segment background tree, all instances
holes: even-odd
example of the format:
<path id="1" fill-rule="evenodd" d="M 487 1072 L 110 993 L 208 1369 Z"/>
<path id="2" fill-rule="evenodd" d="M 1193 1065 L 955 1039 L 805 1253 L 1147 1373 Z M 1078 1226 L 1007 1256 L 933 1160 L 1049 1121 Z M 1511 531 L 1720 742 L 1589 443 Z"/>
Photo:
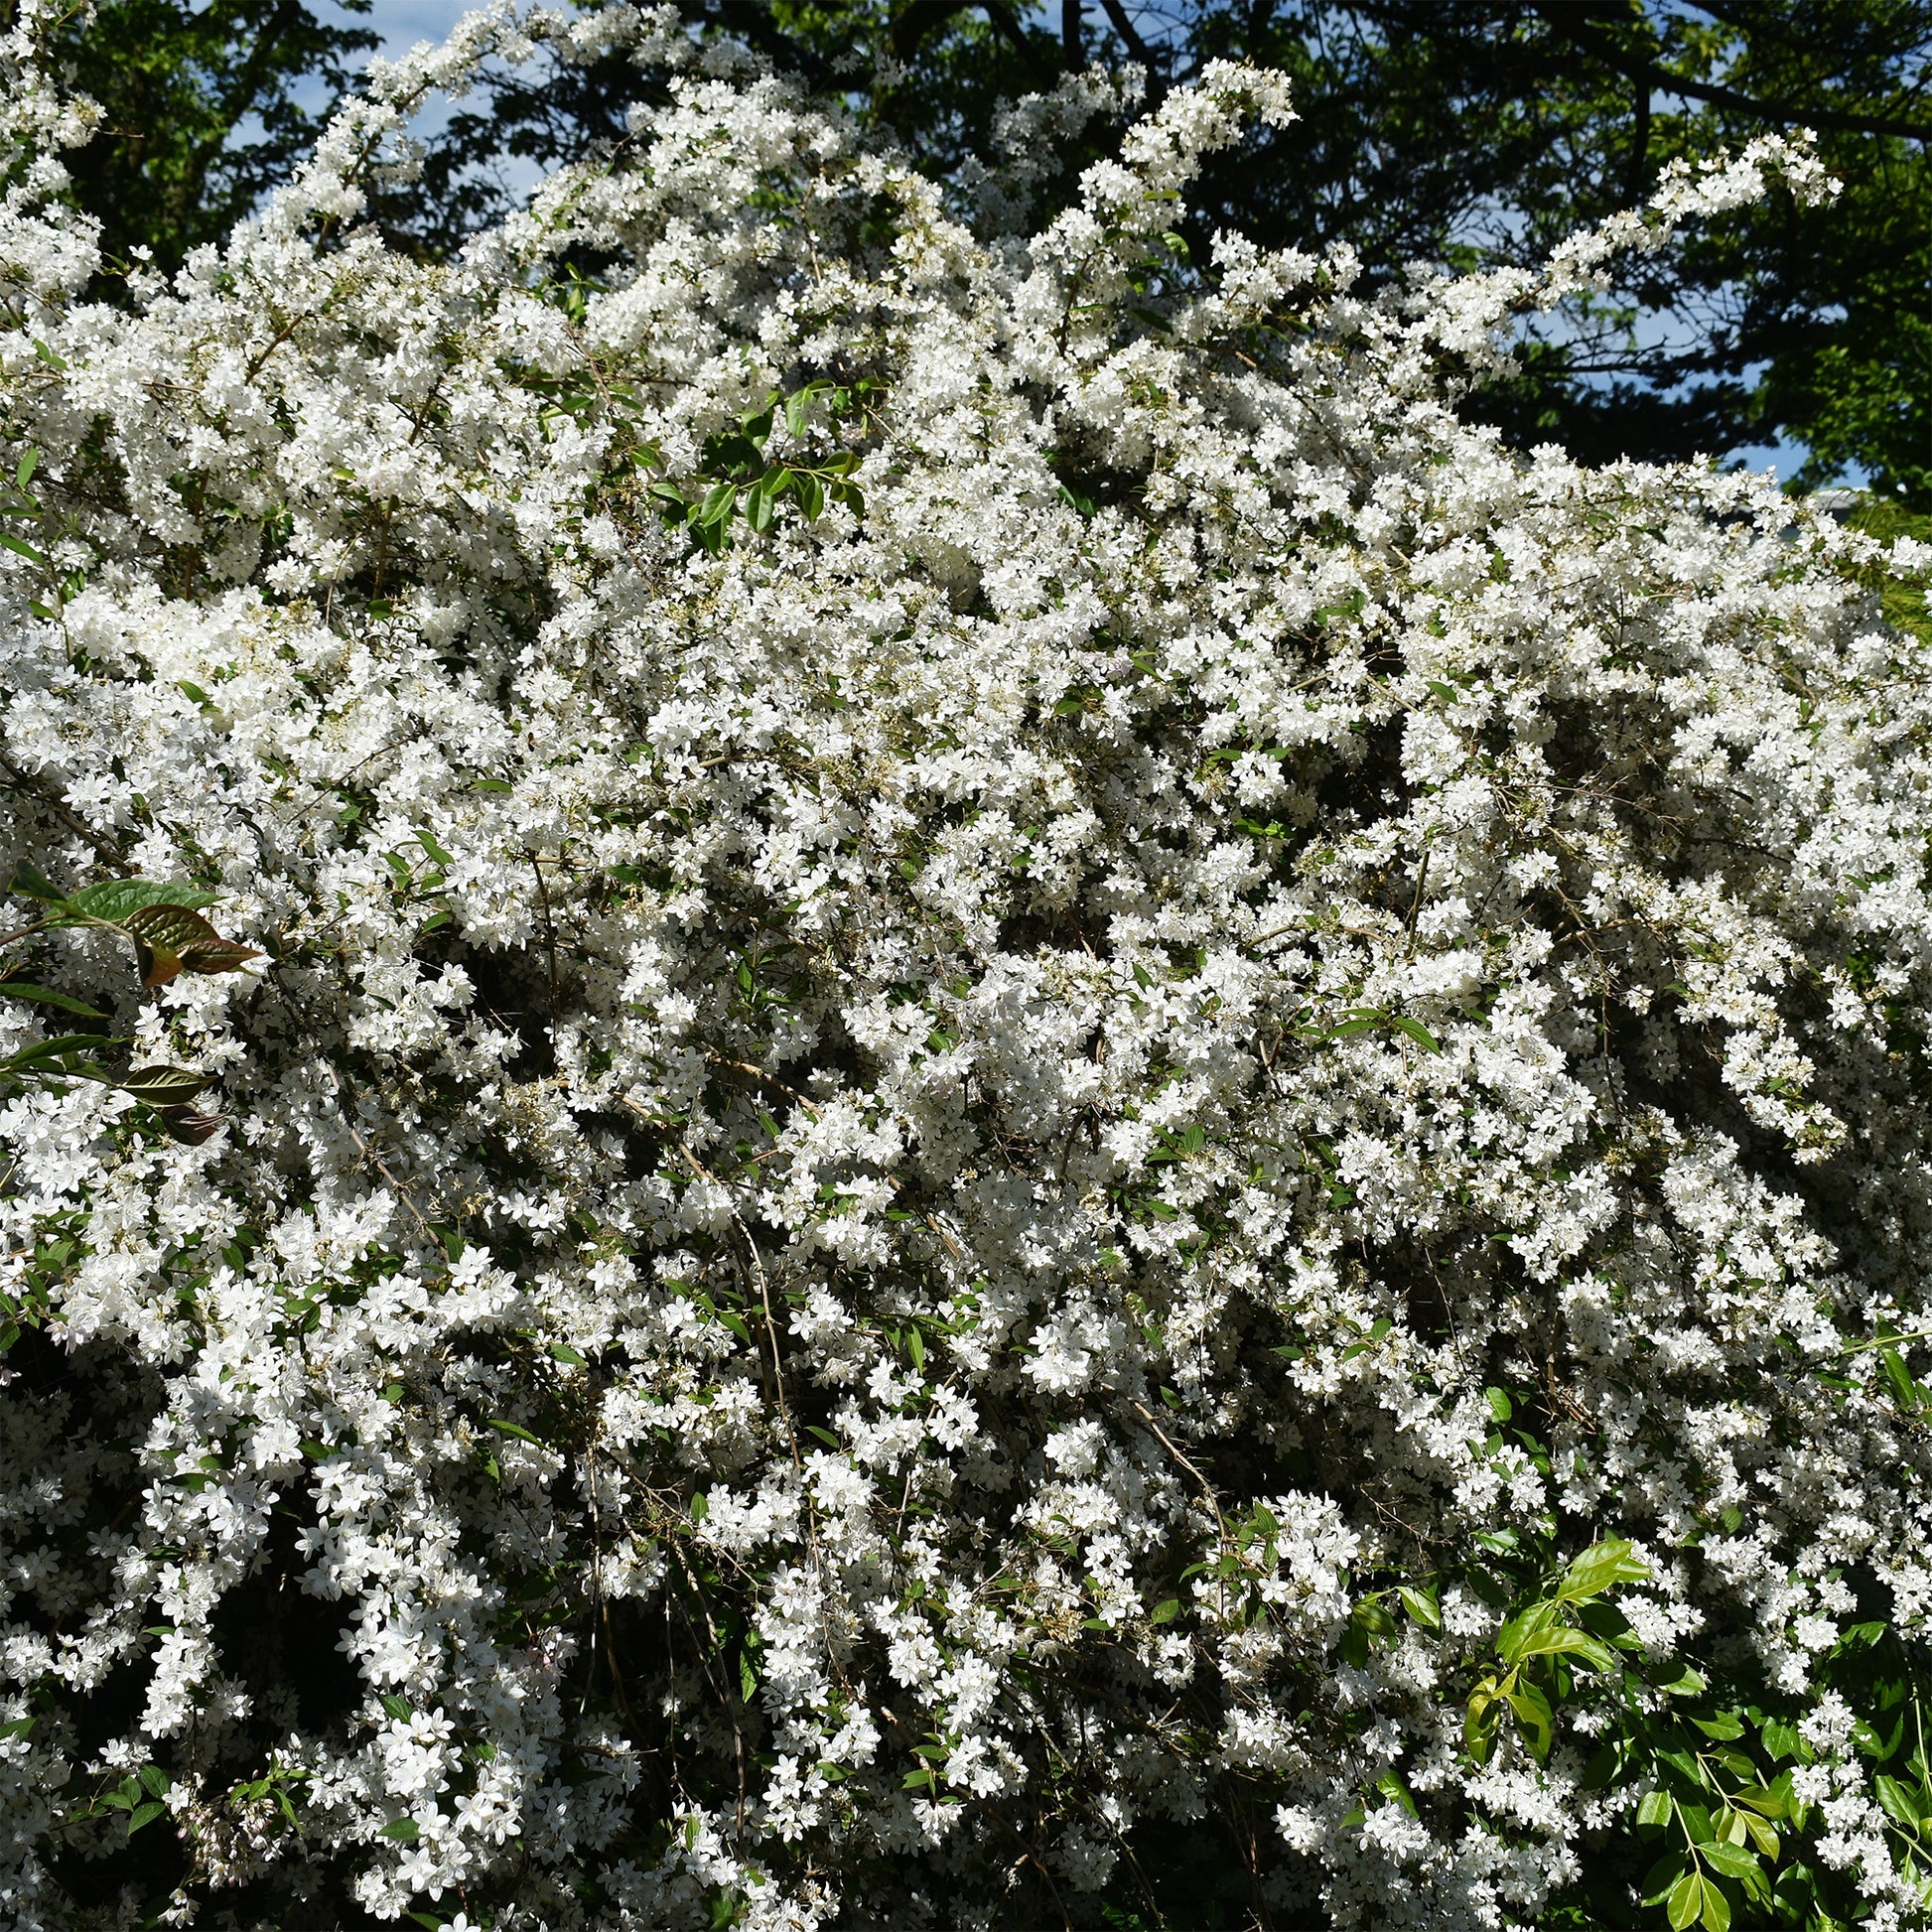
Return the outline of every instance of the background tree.
<path id="1" fill-rule="evenodd" d="M 1069 0 L 1057 13 L 908 0 L 679 0 L 693 33 L 739 40 L 817 92 L 839 94 L 943 178 L 989 144 L 998 105 L 1095 61 L 1141 63 L 1156 97 L 1213 58 L 1246 58 L 1292 73 L 1301 120 L 1218 160 L 1204 185 L 1193 240 L 1232 225 L 1267 243 L 1354 247 L 1372 284 L 1414 263 L 1530 262 L 1575 226 L 1642 198 L 1672 158 L 1698 159 L 1766 131 L 1810 127 L 1844 192 L 1830 208 L 1766 205 L 1715 221 L 1669 257 L 1634 261 L 1610 291 L 1526 330 L 1520 378 L 1474 403 L 1522 446 L 1553 439 L 1591 459 L 1685 457 L 1795 438 L 1809 451 L 1800 483 L 1864 473 L 1877 489 L 1923 510 L 1932 500 L 1932 181 L 1926 159 L 1929 0 Z M 108 133 L 74 159 L 78 196 L 106 223 L 108 252 L 145 240 L 167 265 L 285 175 L 314 121 L 298 103 L 298 82 L 342 84 L 347 56 L 374 43 L 284 0 L 231 0 L 197 13 L 171 0 L 119 0 L 67 30 L 76 79 L 108 107 Z M 640 76 L 616 56 L 593 66 L 497 72 L 433 143 L 422 180 L 380 209 L 392 235 L 441 252 L 500 213 L 523 170 L 620 144 Z M 1100 124 L 1064 160 L 1059 193 L 1121 130 Z"/>
<path id="2" fill-rule="evenodd" d="M 73 10 L 55 32 L 53 52 L 75 85 L 104 109 L 99 133 L 66 158 L 77 203 L 101 221 L 103 258 L 110 267 L 139 245 L 149 247 L 164 271 L 177 267 L 191 247 L 224 238 L 236 221 L 287 176 L 324 127 L 333 98 L 351 82 L 360 59 L 380 43 L 375 31 L 326 22 L 298 0 L 212 0 L 198 8 L 182 0 L 103 0 L 89 11 Z M 346 12 L 367 14 L 369 0 L 340 0 Z"/>

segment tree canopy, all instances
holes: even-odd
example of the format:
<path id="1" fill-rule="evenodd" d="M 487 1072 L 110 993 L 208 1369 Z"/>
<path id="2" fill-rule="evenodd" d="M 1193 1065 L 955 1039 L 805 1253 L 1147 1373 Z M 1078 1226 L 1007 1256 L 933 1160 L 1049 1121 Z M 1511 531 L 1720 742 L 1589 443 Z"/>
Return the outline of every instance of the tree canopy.
<path id="1" fill-rule="evenodd" d="M 1006 5 L 959 10 L 940 0 L 682 0 L 691 33 L 739 41 L 811 89 L 839 97 L 940 179 L 956 180 L 991 143 L 1001 103 L 1047 87 L 1092 60 L 1140 65 L 1152 103 L 1210 58 L 1243 58 L 1291 75 L 1299 119 L 1210 164 L 1187 226 L 1197 247 L 1224 224 L 1272 245 L 1351 246 L 1372 281 L 1422 262 L 1457 267 L 1536 260 L 1565 232 L 1643 199 L 1663 166 L 1771 132 L 1810 128 L 1841 193 L 1821 207 L 1755 207 L 1715 219 L 1668 257 L 1625 264 L 1609 285 L 1525 331 L 1519 374 L 1475 404 L 1522 448 L 1548 438 L 1587 458 L 1687 456 L 1792 439 L 1808 450 L 1801 484 L 1863 473 L 1877 490 L 1923 510 L 1932 506 L 1932 183 L 1926 158 L 1932 6 L 1917 0 L 1369 0 L 1345 7 L 1320 0 L 1192 0 L 1171 10 L 1074 0 L 1057 31 Z M 282 0 L 235 0 L 196 12 L 173 0 L 111 0 L 62 36 L 77 83 L 103 103 L 106 129 L 73 163 L 77 199 L 101 219 L 109 259 L 142 242 L 171 268 L 285 176 L 316 124 L 296 100 L 299 80 L 335 87 L 371 39 Z M 441 252 L 503 211 L 502 163 L 547 166 L 621 144 L 639 76 L 620 55 L 531 74 L 497 68 L 432 146 L 423 176 L 380 206 L 392 233 Z M 1047 202 L 1121 136 L 1126 109 L 1063 140 Z"/>

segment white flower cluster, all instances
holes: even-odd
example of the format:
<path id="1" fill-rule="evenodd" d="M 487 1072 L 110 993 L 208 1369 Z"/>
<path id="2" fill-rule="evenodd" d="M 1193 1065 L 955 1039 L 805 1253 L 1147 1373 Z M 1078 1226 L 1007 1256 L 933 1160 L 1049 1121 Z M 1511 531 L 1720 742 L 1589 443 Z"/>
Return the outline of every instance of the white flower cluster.
<path id="1" fill-rule="evenodd" d="M 0 1915 L 15 1927 L 423 1922 L 509 1928 L 1035 1924 L 1157 1909 L 1176 1871 L 1266 1923 L 1440 1928 L 1530 1924 L 1597 1868 L 1643 1874 L 1634 1744 L 1732 1686 L 1791 1723 L 1786 1821 L 1875 1924 L 1918 1909 L 1834 1650 L 1856 1624 L 1914 1656 L 1932 1600 L 1927 1425 L 1864 1340 L 1923 1328 L 1932 1256 L 1931 663 L 1876 617 L 1879 582 L 1928 561 L 1793 507 L 1762 480 L 1513 455 L 1455 419 L 1449 383 L 1508 319 L 1601 260 L 1586 240 L 1538 286 L 1472 279 L 1358 300 L 1347 260 L 1265 254 L 1231 234 L 1191 266 L 1173 231 L 1199 154 L 1290 108 L 1277 77 L 1221 67 L 1168 99 L 1041 234 L 997 235 L 1026 181 L 999 182 L 987 224 L 769 78 L 712 72 L 662 19 L 599 13 L 675 73 L 624 153 L 547 181 L 526 212 L 446 263 L 414 260 L 356 221 L 424 90 L 584 29 L 498 11 L 381 73 L 265 215 L 120 309 L 84 302 L 88 237 L 48 199 L 85 111 L 52 102 L 27 10 L 5 53 L 14 165 L 0 221 L 9 548 L 0 559 L 0 876 L 198 882 L 253 964 L 141 990 L 109 934 L 67 927 L 10 946 L 15 977 L 109 1016 L 125 1056 L 204 1070 L 226 1127 L 187 1146 L 101 1081 L 16 1080 L 0 1112 L 10 1347 L 0 1399 Z M 1623 1688 L 1580 1661 L 1474 1745 L 1501 1628 L 1585 1551 L 1623 1541 Z M 1737 168 L 1671 184 L 1629 243 L 1740 192 Z M 0 1001 L 0 1057 L 77 1024 L 26 998 Z"/>

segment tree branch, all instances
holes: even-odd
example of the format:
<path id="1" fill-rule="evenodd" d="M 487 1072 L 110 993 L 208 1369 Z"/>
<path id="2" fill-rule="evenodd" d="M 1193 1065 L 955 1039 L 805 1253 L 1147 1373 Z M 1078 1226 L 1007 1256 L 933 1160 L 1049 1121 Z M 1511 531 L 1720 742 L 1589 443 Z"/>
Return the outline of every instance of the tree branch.
<path id="1" fill-rule="evenodd" d="M 1538 0 L 1536 11 L 1552 29 L 1626 77 L 1662 92 L 1732 109 L 1776 125 L 1808 125 L 1925 142 L 1932 138 L 1932 126 L 1843 111 L 1822 106 L 1763 100 L 1722 85 L 1690 79 L 1645 57 L 1624 52 L 1609 36 L 1599 33 L 1585 21 L 1567 17 L 1568 10 L 1553 0 Z"/>

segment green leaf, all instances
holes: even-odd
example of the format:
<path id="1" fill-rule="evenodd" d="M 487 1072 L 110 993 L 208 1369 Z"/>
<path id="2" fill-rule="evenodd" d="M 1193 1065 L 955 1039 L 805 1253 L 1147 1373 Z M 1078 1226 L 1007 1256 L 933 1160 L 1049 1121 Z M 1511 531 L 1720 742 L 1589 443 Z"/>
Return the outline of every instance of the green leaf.
<path id="1" fill-rule="evenodd" d="M 1519 1683 L 1518 1687 L 1507 1695 L 1507 1700 L 1520 1725 L 1527 1733 L 1526 1741 L 1533 1756 L 1540 1761 L 1548 1756 L 1553 1741 L 1554 1714 L 1546 1694 L 1535 1684 Z"/>
<path id="2" fill-rule="evenodd" d="M 1896 1349 L 1888 1347 L 1879 1352 L 1880 1363 L 1900 1407 L 1910 1413 L 1915 1413 L 1925 1405 L 1923 1393 L 1910 1374 Z"/>
<path id="3" fill-rule="evenodd" d="M 21 556 L 43 569 L 51 568 L 51 561 L 44 553 L 9 533 L 0 531 L 0 546 Z"/>
<path id="4" fill-rule="evenodd" d="M 1513 1664 L 1536 1656 L 1555 1655 L 1573 1655 L 1581 1658 L 1598 1672 L 1609 1672 L 1619 1667 L 1614 1654 L 1599 1640 L 1583 1631 L 1560 1625 L 1549 1625 L 1525 1633 L 1518 1643 L 1505 1651 L 1499 1644 L 1499 1653 L 1506 1664 Z"/>
<path id="5" fill-rule="evenodd" d="M 488 1422 L 488 1427 L 506 1436 L 541 1447 L 540 1439 L 521 1426 L 507 1419 L 491 1418 Z"/>
<path id="6" fill-rule="evenodd" d="M 1917 1834 L 1923 1820 L 1923 1814 L 1918 1796 L 1911 1788 L 1894 1776 L 1881 1774 L 1873 1780 L 1874 1792 L 1881 1807 L 1896 1823 Z"/>
<path id="7" fill-rule="evenodd" d="M 1744 1725 L 1735 1715 L 1728 1713 L 1721 1713 L 1709 1718 L 1693 1716 L 1692 1722 L 1709 1736 L 1720 1741 L 1728 1741 L 1744 1734 Z"/>
<path id="8" fill-rule="evenodd" d="M 212 903 L 219 895 L 184 882 L 153 882 L 137 879 L 103 881 L 75 893 L 68 902 L 89 919 L 123 925 L 132 913 L 161 905 L 190 909 Z M 196 923 L 212 936 L 212 928 L 197 918 Z"/>
<path id="9" fill-rule="evenodd" d="M 1674 1676 L 1667 1679 L 1660 1678 L 1653 1680 L 1655 1687 L 1667 1695 L 1681 1697 L 1691 1697 L 1700 1695 L 1708 1688 L 1707 1679 L 1693 1667 L 1687 1664 Z"/>
<path id="10" fill-rule="evenodd" d="M 138 1100 L 157 1108 L 187 1102 L 208 1082 L 209 1075 L 183 1068 L 162 1065 L 131 1070 L 115 1084 Z"/>
<path id="11" fill-rule="evenodd" d="M 1653 1864 L 1643 1881 L 1642 1890 L 1642 1902 L 1647 1905 L 1660 1904 L 1691 1867 L 1686 1854 L 1680 1849 L 1666 1854 Z"/>
<path id="12" fill-rule="evenodd" d="M 83 1051 L 94 1050 L 112 1042 L 95 1034 L 53 1036 L 21 1049 L 0 1063 L 0 1071 L 66 1060 Z M 90 1067 L 84 1071 L 84 1077 L 106 1078 Z"/>
<path id="13" fill-rule="evenodd" d="M 399 1818 L 391 1821 L 381 1828 L 380 1837 L 401 1843 L 413 1843 L 420 1838 L 420 1827 L 415 1820 L 408 1818 Z"/>
<path id="14" fill-rule="evenodd" d="M 1574 1601 L 1598 1594 L 1620 1582 L 1636 1582 L 1648 1579 L 1651 1573 L 1648 1565 L 1633 1557 L 1631 1543 L 1624 1539 L 1612 1539 L 1595 1544 L 1578 1556 L 1570 1565 L 1555 1593 L 1558 1601 Z"/>
<path id="15" fill-rule="evenodd" d="M 587 1366 L 586 1358 L 573 1348 L 563 1342 L 555 1342 L 549 1345 L 548 1352 L 552 1359 L 569 1366 L 582 1367 Z"/>
<path id="16" fill-rule="evenodd" d="M 1500 1423 L 1507 1423 L 1512 1419 L 1513 1407 L 1510 1397 L 1501 1388 L 1492 1386 L 1485 1390 L 1485 1398 L 1495 1420 Z"/>
<path id="17" fill-rule="evenodd" d="M 743 1702 L 750 1704 L 756 1696 L 758 1685 L 757 1674 L 750 1660 L 741 1655 L 740 1662 L 740 1688 Z"/>
<path id="18" fill-rule="evenodd" d="M 1156 1606 L 1150 1613 L 1149 1622 L 1156 1624 L 1164 1624 L 1173 1620 L 1178 1615 L 1180 1608 L 1179 1599 L 1167 1599 Z"/>
<path id="19" fill-rule="evenodd" d="M 1375 1790 L 1396 1804 L 1412 1818 L 1418 1817 L 1416 1802 L 1398 1773 L 1389 1768 L 1376 1779 Z"/>
<path id="20" fill-rule="evenodd" d="M 1762 1881 L 1762 1869 L 1756 1856 L 1722 1839 L 1713 1839 L 1710 1843 L 1700 1847 L 1700 1855 L 1711 1866 L 1725 1875 L 1746 1882 Z"/>
<path id="21" fill-rule="evenodd" d="M 148 1764 L 141 1767 L 138 1773 L 140 1784 L 154 1798 L 164 1798 L 173 1783 L 167 1771 L 153 1764 Z"/>
<path id="22" fill-rule="evenodd" d="M 8 891 L 10 895 L 32 897 L 57 904 L 65 904 L 66 897 L 30 864 L 23 862 L 17 867 Z"/>
<path id="23" fill-rule="evenodd" d="M 1696 1922 L 1703 1907 L 1703 1884 L 1699 1874 L 1694 1871 L 1685 1874 L 1672 1888 L 1667 1900 L 1668 1922 L 1674 1932 L 1684 1932 Z"/>
<path id="24" fill-rule="evenodd" d="M 413 1716 L 413 1708 L 406 1699 L 394 1694 L 385 1694 L 379 1700 L 381 1706 L 387 1716 L 398 1722 L 405 1722 Z"/>
<path id="25" fill-rule="evenodd" d="M 28 489 L 39 460 L 39 452 L 30 446 L 20 459 L 15 478 L 16 486 L 22 493 Z"/>
<path id="26" fill-rule="evenodd" d="M 49 1006 L 82 1017 L 105 1021 L 111 1017 L 69 995 L 23 981 L 0 981 L 0 994 Z"/>
<path id="27" fill-rule="evenodd" d="M 1404 1035 L 1433 1054 L 1440 1054 L 1442 1050 L 1441 1044 L 1425 1026 L 1416 1020 L 1401 1016 L 1391 1016 L 1388 1023 L 1394 1030 Z"/>
<path id="28" fill-rule="evenodd" d="M 159 1802 L 150 1800 L 131 1810 L 127 1826 L 127 1834 L 130 1838 L 135 1832 L 166 1813 L 167 1807 Z"/>
<path id="29" fill-rule="evenodd" d="M 1640 1830 L 1661 1829 L 1668 1826 L 1674 1813 L 1674 1803 L 1668 1793 L 1660 1789 L 1654 1789 L 1644 1795 L 1638 1806 L 1635 1821 Z"/>
<path id="30" fill-rule="evenodd" d="M 1439 1603 L 1433 1590 L 1400 1586 L 1396 1593 L 1410 1616 L 1416 1623 L 1428 1629 L 1439 1630 L 1443 1627 Z"/>

